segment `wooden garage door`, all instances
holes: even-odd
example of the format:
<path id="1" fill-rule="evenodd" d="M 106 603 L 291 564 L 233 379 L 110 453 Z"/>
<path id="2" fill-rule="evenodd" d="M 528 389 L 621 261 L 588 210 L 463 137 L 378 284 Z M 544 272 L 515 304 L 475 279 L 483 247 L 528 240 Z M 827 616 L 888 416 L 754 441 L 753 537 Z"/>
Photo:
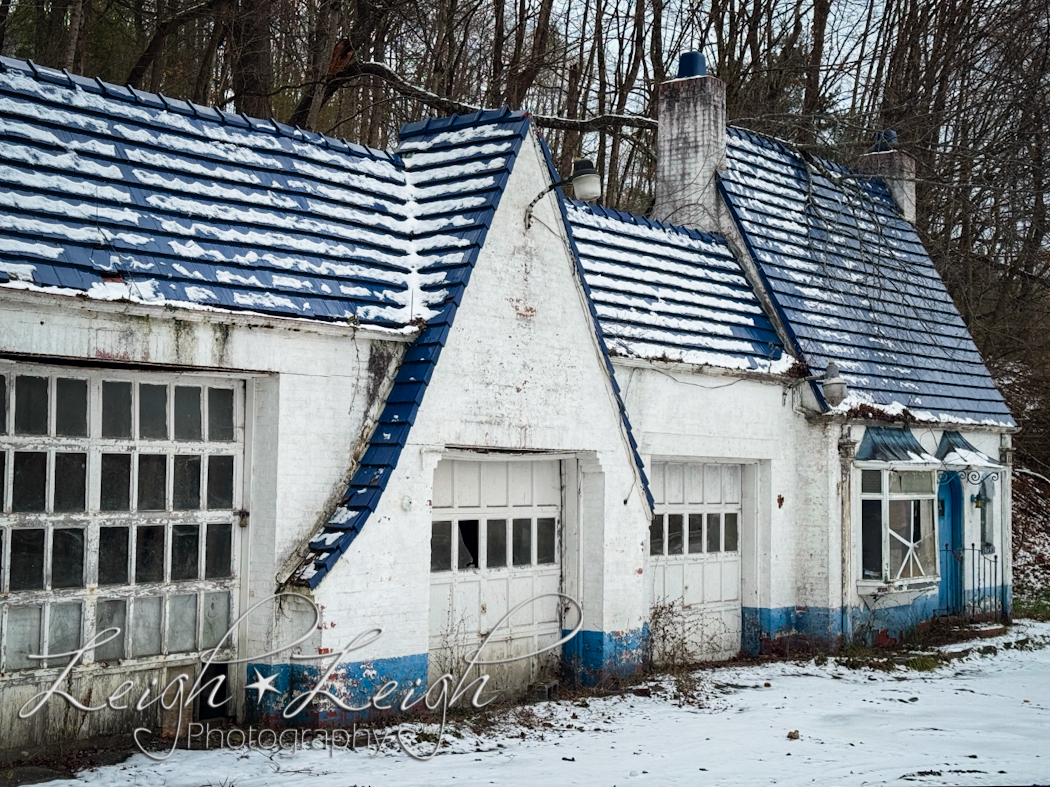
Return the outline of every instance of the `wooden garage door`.
<path id="1" fill-rule="evenodd" d="M 463 654 L 477 647 L 513 606 L 530 599 L 538 599 L 515 613 L 493 636 L 485 650 L 484 659 L 506 658 L 534 652 L 557 641 L 561 635 L 561 603 L 555 595 L 561 586 L 561 473 L 559 460 L 511 461 L 471 461 L 443 459 L 435 471 L 431 552 L 430 663 L 431 679 L 446 672 L 461 673 Z M 502 667 L 490 667 L 497 688 L 504 689 L 533 682 L 553 670 L 559 654 L 549 653 Z"/>
<path id="2" fill-rule="evenodd" d="M 741 466 L 736 463 L 653 463 L 651 470 L 651 489 L 655 501 L 654 516 L 650 530 L 650 596 L 652 612 L 650 626 L 656 660 L 671 660 L 684 656 L 697 659 L 718 659 L 731 657 L 739 651 L 741 640 L 740 544 L 741 522 Z"/>

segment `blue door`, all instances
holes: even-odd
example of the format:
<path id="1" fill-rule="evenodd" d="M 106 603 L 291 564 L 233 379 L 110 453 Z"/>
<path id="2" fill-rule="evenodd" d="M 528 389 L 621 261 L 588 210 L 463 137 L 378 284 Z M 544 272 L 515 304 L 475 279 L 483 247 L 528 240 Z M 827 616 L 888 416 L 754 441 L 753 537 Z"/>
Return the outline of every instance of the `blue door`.
<path id="1" fill-rule="evenodd" d="M 963 548 L 962 527 L 962 488 L 960 479 L 955 471 L 942 474 L 938 490 L 938 540 L 941 576 L 939 598 L 939 607 L 942 614 L 955 615 L 962 613 Z"/>

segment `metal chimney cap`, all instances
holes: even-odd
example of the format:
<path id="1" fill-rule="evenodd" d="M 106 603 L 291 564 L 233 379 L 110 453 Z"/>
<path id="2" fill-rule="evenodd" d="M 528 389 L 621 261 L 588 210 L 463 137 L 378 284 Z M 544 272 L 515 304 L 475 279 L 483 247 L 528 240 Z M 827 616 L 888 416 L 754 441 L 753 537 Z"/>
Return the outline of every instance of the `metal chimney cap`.
<path id="1" fill-rule="evenodd" d="M 677 79 L 706 76 L 706 63 L 703 55 L 698 51 L 691 51 L 683 52 L 680 56 Z"/>
<path id="2" fill-rule="evenodd" d="M 884 152 L 897 149 L 898 145 L 898 136 L 896 131 L 892 129 L 886 129 L 875 133 L 874 138 L 872 152 Z"/>

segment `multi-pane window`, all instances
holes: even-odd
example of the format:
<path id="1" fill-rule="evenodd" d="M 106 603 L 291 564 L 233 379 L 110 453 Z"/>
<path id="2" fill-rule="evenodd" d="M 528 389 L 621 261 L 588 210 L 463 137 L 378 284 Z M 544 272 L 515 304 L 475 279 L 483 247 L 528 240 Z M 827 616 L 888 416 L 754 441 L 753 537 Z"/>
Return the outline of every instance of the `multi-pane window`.
<path id="1" fill-rule="evenodd" d="M 862 575 L 864 579 L 886 581 L 932 578 L 938 576 L 934 507 L 936 496 L 933 471 L 866 469 L 861 471 L 861 515 Z"/>
<path id="2" fill-rule="evenodd" d="M 741 466 L 736 464 L 656 463 L 652 466 L 650 484 L 656 504 L 650 527 L 650 556 L 680 556 L 739 552 L 741 497 Z"/>
<path id="3" fill-rule="evenodd" d="M 199 651 L 214 646 L 227 631 L 232 612 L 236 550 L 235 510 L 241 507 L 240 493 L 243 453 L 243 383 L 188 375 L 161 375 L 13 365 L 0 369 L 0 594 L 0 671 L 53 667 L 66 663 L 60 653 L 77 649 L 97 631 L 118 626 L 123 634 L 86 655 L 86 661 L 111 661 Z"/>
<path id="4" fill-rule="evenodd" d="M 432 522 L 431 555 L 431 572 L 437 572 L 483 568 L 500 570 L 557 564 L 557 517 L 536 517 L 439 519 Z"/>

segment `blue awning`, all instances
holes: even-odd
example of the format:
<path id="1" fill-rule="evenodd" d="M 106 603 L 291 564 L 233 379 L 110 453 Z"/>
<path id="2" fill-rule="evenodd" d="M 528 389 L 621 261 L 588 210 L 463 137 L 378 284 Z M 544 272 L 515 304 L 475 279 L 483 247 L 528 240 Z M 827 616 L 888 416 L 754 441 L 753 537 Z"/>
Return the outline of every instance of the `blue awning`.
<path id="1" fill-rule="evenodd" d="M 916 463 L 939 463 L 938 458 L 931 455 L 922 447 L 910 430 L 886 427 L 868 427 L 858 449 L 855 459 L 861 461 L 905 462 Z"/>
<path id="2" fill-rule="evenodd" d="M 941 460 L 946 466 L 959 467 L 1000 467 L 1000 464 L 987 455 L 977 449 L 971 444 L 957 431 L 945 431 L 942 435 L 936 454 L 937 459 Z"/>

